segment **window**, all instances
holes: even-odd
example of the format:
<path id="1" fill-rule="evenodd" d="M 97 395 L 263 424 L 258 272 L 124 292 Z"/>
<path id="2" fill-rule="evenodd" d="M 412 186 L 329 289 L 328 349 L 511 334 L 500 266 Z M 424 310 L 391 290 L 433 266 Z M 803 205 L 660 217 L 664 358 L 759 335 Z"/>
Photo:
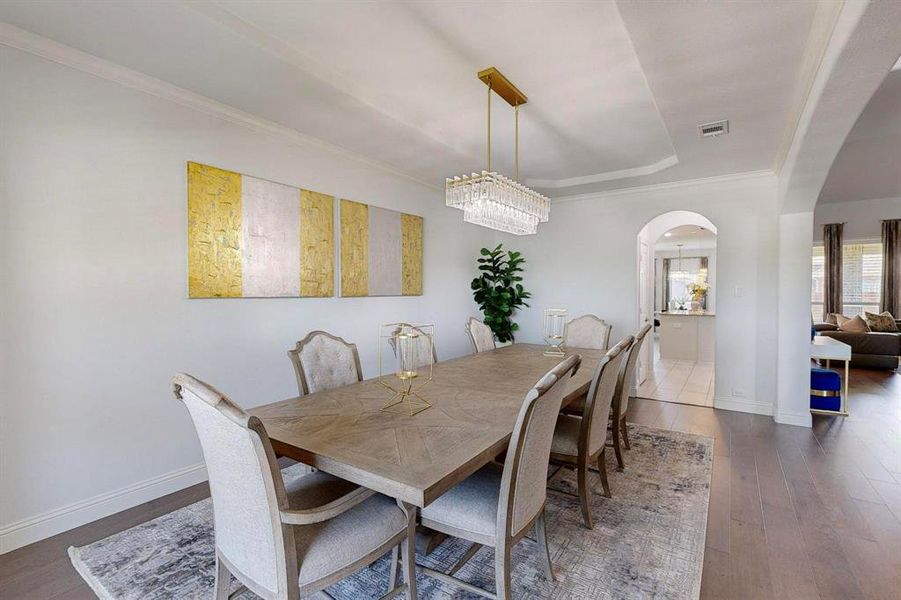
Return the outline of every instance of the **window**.
<path id="1" fill-rule="evenodd" d="M 881 296 L 882 254 L 882 244 L 878 242 L 856 242 L 843 245 L 842 284 L 843 314 L 850 316 L 861 314 L 865 311 L 878 313 Z M 818 320 L 825 318 L 823 311 L 825 276 L 825 266 L 824 249 L 822 245 L 814 246 L 812 259 L 813 275 L 811 293 L 811 307 L 814 318 Z"/>
<path id="2" fill-rule="evenodd" d="M 698 283 L 706 283 L 708 279 L 708 257 L 684 257 L 682 258 L 664 258 L 664 271 L 667 279 L 665 283 L 665 305 L 664 310 L 674 310 L 682 306 L 687 306 L 693 297 L 688 289 L 691 284 Z M 702 308 L 706 308 L 706 296 L 701 300 Z"/>

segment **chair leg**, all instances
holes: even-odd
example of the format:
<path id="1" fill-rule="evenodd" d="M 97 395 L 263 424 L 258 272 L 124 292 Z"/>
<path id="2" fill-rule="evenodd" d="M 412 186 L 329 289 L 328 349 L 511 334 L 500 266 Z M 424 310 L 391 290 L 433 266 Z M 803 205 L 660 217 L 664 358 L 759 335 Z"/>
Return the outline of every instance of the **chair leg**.
<path id="1" fill-rule="evenodd" d="M 229 590 L 231 579 L 231 575 L 227 568 L 219 558 L 218 553 L 217 552 L 216 561 L 216 568 L 214 590 L 214 596 L 215 600 L 228 600 L 229 596 Z"/>
<path id="2" fill-rule="evenodd" d="M 614 451 L 618 466 L 618 471 L 623 471 L 625 466 L 622 452 L 620 439 L 621 435 L 620 431 L 621 427 L 621 423 L 618 419 L 614 419 L 612 426 L 612 439 Z"/>
<path id="3" fill-rule="evenodd" d="M 630 450 L 631 448 L 628 433 L 628 425 L 624 415 L 621 420 L 621 424 L 620 429 L 622 433 L 622 437 L 625 450 Z"/>
<path id="4" fill-rule="evenodd" d="M 598 469 L 602 485 L 604 492 L 604 496 L 610 499 L 611 495 L 607 474 L 605 456 L 606 448 L 603 448 L 597 457 Z"/>
<path id="5" fill-rule="evenodd" d="M 509 541 L 505 541 L 502 547 L 495 548 L 495 565 L 496 595 L 498 600 L 512 600 L 511 581 L 511 566 Z"/>
<path id="6" fill-rule="evenodd" d="M 590 502 L 590 491 L 587 484 L 587 473 L 588 471 L 587 464 L 581 461 L 577 468 L 577 472 L 578 490 L 584 523 L 588 529 L 593 529 L 593 523 L 591 515 Z"/>
<path id="7" fill-rule="evenodd" d="M 403 573 L 406 586 L 405 594 L 406 600 L 414 600 L 418 599 L 416 581 L 415 549 L 416 531 L 416 507 L 410 504 L 398 500 L 399 505 L 405 513 L 408 519 L 407 534 L 407 539 L 403 542 L 402 553 Z"/>
<path id="8" fill-rule="evenodd" d="M 399 544 L 393 548 L 392 548 L 390 561 L 389 574 L 389 584 L 388 588 L 389 592 L 397 586 L 397 581 L 399 562 L 400 544 Z"/>
<path id="9" fill-rule="evenodd" d="M 545 575 L 547 580 L 552 582 L 556 581 L 553 570 L 553 566 L 551 561 L 547 539 L 545 513 L 543 509 L 535 523 L 536 539 L 545 564 Z"/>

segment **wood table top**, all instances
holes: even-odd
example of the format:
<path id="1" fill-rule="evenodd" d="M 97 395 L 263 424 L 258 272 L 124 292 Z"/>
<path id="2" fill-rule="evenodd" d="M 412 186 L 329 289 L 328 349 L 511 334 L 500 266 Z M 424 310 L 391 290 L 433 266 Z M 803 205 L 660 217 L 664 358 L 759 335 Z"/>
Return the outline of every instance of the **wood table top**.
<path id="1" fill-rule="evenodd" d="M 423 508 L 454 485 L 486 464 L 507 447 L 525 393 L 563 358 L 543 356 L 544 345 L 516 344 L 503 348 L 437 363 L 433 367 L 432 379 L 419 392 L 433 406 L 413 416 L 380 410 L 393 396 L 377 379 L 257 407 L 249 412 L 262 420 L 277 453 L 300 461 L 326 472 Z M 586 393 L 593 373 L 604 350 L 570 348 L 568 354 L 581 354 L 583 361 L 578 373 L 570 379 L 564 405 Z"/>

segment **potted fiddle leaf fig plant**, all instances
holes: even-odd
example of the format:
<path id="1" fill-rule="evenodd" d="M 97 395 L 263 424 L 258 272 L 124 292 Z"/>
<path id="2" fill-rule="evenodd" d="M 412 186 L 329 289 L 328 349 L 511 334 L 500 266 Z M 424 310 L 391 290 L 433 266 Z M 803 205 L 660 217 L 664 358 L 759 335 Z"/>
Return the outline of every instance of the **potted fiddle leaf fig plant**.
<path id="1" fill-rule="evenodd" d="M 484 322 L 493 332 L 498 342 L 503 344 L 514 342 L 514 332 L 520 327 L 512 320 L 513 313 L 523 306 L 530 306 L 526 302 L 532 295 L 523 289 L 521 275 L 525 261 L 519 252 L 503 250 L 502 244 L 498 244 L 493 250 L 482 247 L 478 261 L 480 274 L 470 282 L 474 300 L 479 306 L 484 316 Z"/>

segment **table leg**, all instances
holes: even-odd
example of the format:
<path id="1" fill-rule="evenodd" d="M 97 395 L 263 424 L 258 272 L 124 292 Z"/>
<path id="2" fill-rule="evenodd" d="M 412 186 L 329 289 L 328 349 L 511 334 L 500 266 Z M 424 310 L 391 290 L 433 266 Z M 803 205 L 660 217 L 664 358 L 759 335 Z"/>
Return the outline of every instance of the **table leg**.
<path id="1" fill-rule="evenodd" d="M 843 413 L 848 414 L 848 407 L 847 403 L 848 401 L 849 379 L 849 360 L 845 360 L 844 392 L 842 399 L 842 403 Z"/>
<path id="2" fill-rule="evenodd" d="M 402 567 L 406 588 L 406 596 L 407 600 L 414 600 L 418 597 L 416 583 L 415 545 L 416 537 L 416 523 L 417 507 L 413 505 L 398 499 L 397 503 L 406 516 L 408 521 L 407 532 L 407 539 L 403 544 L 401 551 L 402 557 Z"/>

